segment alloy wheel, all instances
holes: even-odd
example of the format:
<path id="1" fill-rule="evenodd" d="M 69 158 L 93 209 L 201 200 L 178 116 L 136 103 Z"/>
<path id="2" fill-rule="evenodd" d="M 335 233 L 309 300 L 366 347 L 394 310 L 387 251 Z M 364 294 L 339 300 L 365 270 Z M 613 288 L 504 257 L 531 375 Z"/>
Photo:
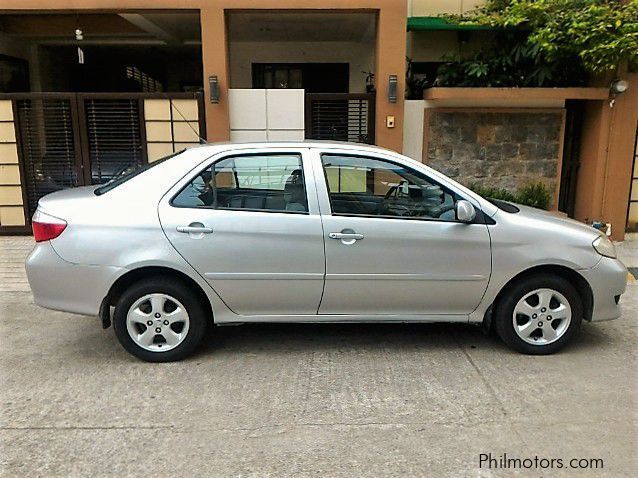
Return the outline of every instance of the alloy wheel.
<path id="1" fill-rule="evenodd" d="M 560 339 L 568 329 L 572 316 L 572 309 L 566 297 L 555 290 L 547 288 L 540 288 L 526 294 L 517 303 L 513 312 L 513 324 L 516 334 L 527 343 L 535 345 L 547 345 Z"/>
<path id="2" fill-rule="evenodd" d="M 143 296 L 133 303 L 129 309 L 126 322 L 128 334 L 137 345 L 146 350 L 154 352 L 165 352 L 174 348 L 181 344 L 188 334 L 190 320 L 185 307 L 176 299 L 167 294 L 159 293 L 154 293 Z"/>

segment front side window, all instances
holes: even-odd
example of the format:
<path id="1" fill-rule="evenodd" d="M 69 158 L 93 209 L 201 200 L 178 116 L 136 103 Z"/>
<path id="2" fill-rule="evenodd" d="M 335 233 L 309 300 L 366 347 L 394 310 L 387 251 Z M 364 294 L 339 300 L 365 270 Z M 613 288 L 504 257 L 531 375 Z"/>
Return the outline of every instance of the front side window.
<path id="1" fill-rule="evenodd" d="M 229 157 L 211 165 L 201 172 L 173 199 L 172 204 L 179 207 L 209 207 L 219 209 L 240 209 L 279 212 L 308 213 L 308 208 L 301 156 L 297 154 L 262 154 Z"/>
<path id="2" fill-rule="evenodd" d="M 332 212 L 337 215 L 352 215 L 450 220 L 455 220 L 455 204 L 458 199 L 456 194 L 419 172 L 393 162 L 365 157 L 333 154 L 322 154 L 322 162 L 328 186 Z"/>

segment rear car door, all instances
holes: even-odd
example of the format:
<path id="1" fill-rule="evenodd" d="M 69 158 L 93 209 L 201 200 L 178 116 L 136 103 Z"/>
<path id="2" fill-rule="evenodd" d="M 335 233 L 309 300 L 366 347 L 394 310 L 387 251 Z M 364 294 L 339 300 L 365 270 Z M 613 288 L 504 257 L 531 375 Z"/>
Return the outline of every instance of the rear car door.
<path id="1" fill-rule="evenodd" d="M 316 150 L 314 163 L 320 172 L 316 174 L 325 233 L 326 263 L 326 279 L 319 314 L 412 315 L 437 315 L 458 316 L 459 321 L 477 307 L 487 286 L 491 270 L 491 248 L 487 226 L 479 220 L 472 224 L 458 222 L 455 218 L 455 202 L 463 197 L 457 192 L 416 169 L 381 155 L 358 154 L 355 150 Z"/>
<path id="2" fill-rule="evenodd" d="M 323 235 L 313 176 L 304 156 L 308 152 L 305 148 L 279 150 L 268 148 L 263 150 L 245 150 L 227 153 L 213 159 L 204 167 L 181 183 L 161 201 L 159 209 L 160 219 L 167 237 L 180 254 L 203 276 L 232 311 L 241 315 L 316 315 L 321 298 L 325 269 Z"/>

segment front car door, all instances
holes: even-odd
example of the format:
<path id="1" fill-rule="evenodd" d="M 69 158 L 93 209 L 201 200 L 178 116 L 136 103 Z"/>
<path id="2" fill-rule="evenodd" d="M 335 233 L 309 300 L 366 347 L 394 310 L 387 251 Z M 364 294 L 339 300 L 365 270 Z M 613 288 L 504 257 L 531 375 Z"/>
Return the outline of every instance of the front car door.
<path id="1" fill-rule="evenodd" d="M 319 314 L 350 314 L 407 316 L 416 315 L 446 315 L 449 320 L 462 320 L 477 307 L 487 286 L 491 269 L 490 241 L 487 226 L 479 220 L 472 224 L 456 222 L 454 204 L 463 197 L 450 186 L 446 186 L 428 176 L 424 170 L 411 167 L 395 158 L 370 153 L 360 154 L 353 150 L 313 150 L 315 168 L 325 233 L 326 279 Z"/>
<path id="2" fill-rule="evenodd" d="M 263 150 L 245 150 L 219 155 L 183 181 L 161 202 L 159 210 L 161 223 L 169 240 L 180 254 L 203 276 L 232 311 L 240 315 L 316 315 L 321 298 L 325 270 L 323 234 L 313 176 L 303 155 L 308 153 L 305 148 L 278 150 L 268 148 Z"/>

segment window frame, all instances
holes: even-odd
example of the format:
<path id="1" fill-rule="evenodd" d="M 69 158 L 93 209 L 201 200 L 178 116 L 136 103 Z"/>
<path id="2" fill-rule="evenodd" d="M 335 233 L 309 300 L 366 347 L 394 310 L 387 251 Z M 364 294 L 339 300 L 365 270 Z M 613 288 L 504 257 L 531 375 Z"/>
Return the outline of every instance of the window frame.
<path id="1" fill-rule="evenodd" d="M 367 218 L 379 219 L 402 220 L 443 223 L 450 224 L 485 224 L 485 217 L 480 207 L 473 201 L 469 200 L 459 192 L 435 179 L 431 176 L 408 165 L 403 164 L 399 161 L 383 156 L 377 156 L 370 154 L 338 150 L 321 150 L 318 155 L 319 161 L 319 165 L 322 171 L 331 216 L 340 217 Z M 456 199 L 455 204 L 460 200 L 467 200 L 472 203 L 476 210 L 476 216 L 474 220 L 469 223 L 457 220 L 455 211 L 455 218 L 450 220 L 437 218 L 409 216 L 393 216 L 350 213 L 339 213 L 334 211 L 328 178 L 326 169 L 324 166 L 324 156 L 334 156 L 360 158 L 383 162 L 398 166 L 423 176 L 431 183 L 440 187 L 443 191 L 453 195 Z"/>
<path id="2" fill-rule="evenodd" d="M 195 174 L 189 173 L 188 178 L 177 190 L 171 197 L 168 202 L 171 207 L 185 209 L 223 211 L 238 211 L 277 214 L 311 215 L 310 208 L 306 167 L 306 161 L 302 150 L 281 150 L 265 151 L 262 150 L 258 151 L 251 151 L 224 153 L 207 164 L 202 168 L 198 167 Z M 269 210 L 256 208 L 238 208 L 207 206 L 206 205 L 198 206 L 179 205 L 174 203 L 175 199 L 192 183 L 195 178 L 199 176 L 208 169 L 225 160 L 240 157 L 254 157 L 256 156 L 294 156 L 300 158 L 300 166 L 303 176 L 303 183 L 307 209 L 306 211 Z M 239 187 L 239 182 L 236 171 L 232 171 L 237 185 L 236 190 L 247 189 Z"/>

